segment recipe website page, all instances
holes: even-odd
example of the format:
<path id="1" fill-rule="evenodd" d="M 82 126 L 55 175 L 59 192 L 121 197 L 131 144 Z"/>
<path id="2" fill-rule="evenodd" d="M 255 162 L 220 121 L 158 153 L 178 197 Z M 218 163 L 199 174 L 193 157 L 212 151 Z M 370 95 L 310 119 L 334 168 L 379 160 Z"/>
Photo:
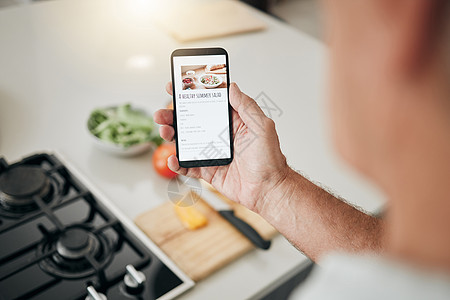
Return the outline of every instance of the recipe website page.
<path id="1" fill-rule="evenodd" d="M 203 56 L 174 56 L 173 60 L 177 123 L 178 144 L 179 156 L 180 161 L 223 159 L 231 157 L 230 147 L 228 102 L 227 89 L 227 68 L 225 55 L 207 55 Z"/>

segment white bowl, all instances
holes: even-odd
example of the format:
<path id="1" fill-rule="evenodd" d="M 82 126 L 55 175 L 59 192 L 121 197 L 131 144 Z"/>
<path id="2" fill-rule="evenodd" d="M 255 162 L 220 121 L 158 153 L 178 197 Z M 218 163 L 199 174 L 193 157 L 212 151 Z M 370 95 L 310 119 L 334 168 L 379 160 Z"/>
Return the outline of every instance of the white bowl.
<path id="1" fill-rule="evenodd" d="M 126 147 L 107 141 L 102 140 L 93 134 L 90 129 L 89 126 L 90 117 L 89 117 L 86 124 L 86 128 L 91 139 L 94 144 L 97 148 L 114 155 L 125 157 L 130 157 L 139 155 L 144 153 L 155 147 L 153 143 L 149 141 L 133 145 Z M 137 109 L 144 112 L 148 115 L 143 109 Z M 115 106 L 105 108 L 115 108 Z"/>
<path id="2" fill-rule="evenodd" d="M 109 142 L 100 139 L 91 133 L 88 128 L 88 133 L 92 140 L 94 144 L 97 148 L 114 155 L 125 157 L 130 157 L 145 153 L 146 152 L 153 148 L 153 144 L 150 142 L 146 142 L 129 146 L 130 147 L 125 147 Z"/>
<path id="3" fill-rule="evenodd" d="M 223 81 L 222 77 L 214 74 L 205 74 L 201 76 L 198 79 L 199 83 L 201 84 L 207 88 L 215 88 L 222 84 L 223 82 Z M 214 76 L 218 78 L 219 79 L 219 83 L 212 85 L 205 84 L 201 82 L 201 80 L 203 77 L 207 77 L 208 76 Z"/>

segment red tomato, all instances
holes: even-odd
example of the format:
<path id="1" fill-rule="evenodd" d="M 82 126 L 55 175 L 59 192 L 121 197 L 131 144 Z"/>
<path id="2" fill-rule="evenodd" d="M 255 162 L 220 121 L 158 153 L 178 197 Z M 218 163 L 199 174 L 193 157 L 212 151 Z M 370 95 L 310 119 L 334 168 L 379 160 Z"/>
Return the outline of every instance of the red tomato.
<path id="1" fill-rule="evenodd" d="M 175 155 L 176 153 L 175 145 L 173 144 L 169 144 L 165 143 L 161 145 L 154 151 L 152 160 L 153 164 L 154 167 L 157 173 L 164 177 L 169 178 L 174 178 L 177 174 L 169 169 L 167 165 L 167 160 L 171 155 Z"/>

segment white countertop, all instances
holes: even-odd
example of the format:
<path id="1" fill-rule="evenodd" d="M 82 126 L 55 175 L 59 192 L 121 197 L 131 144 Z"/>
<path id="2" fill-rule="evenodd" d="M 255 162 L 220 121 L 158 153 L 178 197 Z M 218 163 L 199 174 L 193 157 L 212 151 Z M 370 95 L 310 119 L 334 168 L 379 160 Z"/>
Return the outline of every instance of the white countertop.
<path id="1" fill-rule="evenodd" d="M 60 0 L 0 9 L 0 155 L 11 161 L 41 150 L 59 150 L 115 203 L 127 216 L 131 218 L 167 200 L 167 181 L 156 174 L 151 165 L 151 153 L 128 159 L 113 157 L 94 148 L 85 129 L 86 118 L 93 108 L 126 102 L 130 102 L 153 111 L 164 106 L 171 99 L 163 89 L 170 76 L 170 54 L 175 48 L 221 46 L 229 51 L 231 79 L 239 84 L 242 90 L 255 98 L 262 91 L 282 110 L 281 116 L 274 116 L 282 147 L 291 165 L 315 181 L 319 181 L 339 195 L 369 211 L 375 211 L 383 203 L 381 194 L 346 167 L 336 158 L 327 137 L 326 124 L 327 116 L 324 108 L 326 51 L 321 43 L 277 20 L 255 11 L 269 26 L 266 31 L 181 45 L 149 22 L 133 17 L 134 12 L 122 9 L 119 0 Z M 203 281 L 180 298 L 185 299 L 246 299 L 261 295 L 308 261 L 282 237 L 277 237 L 268 252 L 254 250 Z"/>

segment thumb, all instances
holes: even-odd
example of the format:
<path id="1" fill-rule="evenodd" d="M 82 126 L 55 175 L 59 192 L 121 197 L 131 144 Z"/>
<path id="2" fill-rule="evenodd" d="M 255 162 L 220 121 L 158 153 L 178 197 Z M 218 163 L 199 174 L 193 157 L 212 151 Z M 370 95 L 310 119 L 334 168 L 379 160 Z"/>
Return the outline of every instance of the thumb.
<path id="1" fill-rule="evenodd" d="M 233 108 L 239 115 L 242 120 L 246 125 L 248 127 L 256 131 L 263 130 L 267 117 L 258 105 L 253 99 L 242 92 L 239 88 L 236 83 L 231 83 L 230 88 L 230 103 Z"/>

